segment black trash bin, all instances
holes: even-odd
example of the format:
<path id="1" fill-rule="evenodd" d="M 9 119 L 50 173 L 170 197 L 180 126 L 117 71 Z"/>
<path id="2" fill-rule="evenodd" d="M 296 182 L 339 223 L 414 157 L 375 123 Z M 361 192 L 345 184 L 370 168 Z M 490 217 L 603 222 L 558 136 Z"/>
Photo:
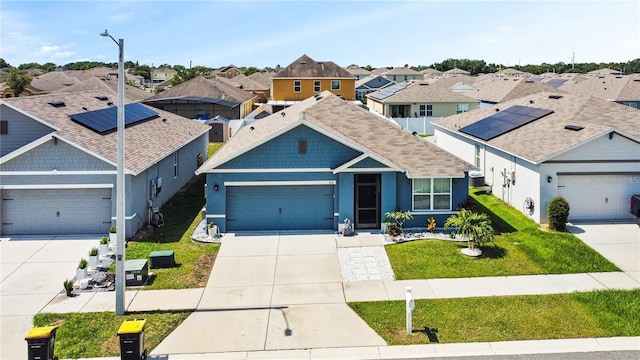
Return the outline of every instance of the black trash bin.
<path id="1" fill-rule="evenodd" d="M 55 344 L 55 337 L 57 329 L 57 326 L 46 326 L 42 327 L 35 327 L 25 336 L 28 346 L 28 360 L 57 360 L 58 358 L 53 356 Z"/>
<path id="2" fill-rule="evenodd" d="M 121 325 L 118 331 L 118 333 L 120 340 L 120 346 L 121 360 L 145 360 L 147 357 L 147 352 L 144 346 L 144 327 L 147 319 L 142 319 L 140 320 L 125 320 Z"/>

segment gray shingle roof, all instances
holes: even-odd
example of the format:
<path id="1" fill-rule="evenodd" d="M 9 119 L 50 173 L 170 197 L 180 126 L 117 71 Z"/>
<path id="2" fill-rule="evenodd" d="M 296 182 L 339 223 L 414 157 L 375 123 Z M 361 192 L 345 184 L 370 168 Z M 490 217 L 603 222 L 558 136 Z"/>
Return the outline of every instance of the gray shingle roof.
<path id="1" fill-rule="evenodd" d="M 168 98 L 176 98 L 184 96 L 195 96 L 216 99 L 220 99 L 233 102 L 240 104 L 247 102 L 254 96 L 242 90 L 237 88 L 230 84 L 216 78 L 208 78 L 199 76 L 163 91 L 145 100 L 148 102 Z"/>
<path id="2" fill-rule="evenodd" d="M 251 126 L 244 127 L 201 167 L 198 172 L 206 172 L 244 153 L 299 124 L 305 123 L 317 127 L 339 139 L 375 157 L 385 159 L 390 163 L 394 164 L 412 178 L 436 176 L 451 177 L 463 176 L 465 170 L 474 169 L 472 165 L 443 150 L 419 137 L 413 135 L 390 121 L 361 108 L 330 93 L 325 90 L 318 101 L 313 97 L 285 109 L 282 114 L 277 113 L 252 123 Z"/>
<path id="3" fill-rule="evenodd" d="M 111 95 L 101 91 L 51 94 L 16 98 L 2 99 L 3 102 L 51 125 L 59 129 L 53 133 L 58 138 L 72 143 L 113 163 L 117 163 L 117 132 L 113 132 L 102 135 L 72 121 L 68 115 L 86 112 L 84 107 L 91 111 L 110 107 L 106 101 L 98 100 L 97 96 Z M 210 127 L 172 113 L 156 109 L 150 108 L 158 113 L 159 117 L 127 127 L 125 131 L 125 169 L 137 174 L 202 135 L 208 132 Z M 66 105 L 62 107 L 53 107 L 47 103 L 56 100 L 63 101 Z"/>
<path id="4" fill-rule="evenodd" d="M 419 102 L 472 102 L 476 103 L 479 102 L 475 99 L 465 95 L 451 91 L 446 87 L 444 83 L 440 83 L 436 82 L 432 84 L 426 81 L 412 81 L 405 88 L 386 98 L 380 101 L 387 103 L 396 103 Z"/>
<path id="5" fill-rule="evenodd" d="M 104 78 L 92 77 L 69 86 L 53 91 L 53 94 L 78 92 L 97 91 L 101 91 L 109 96 L 113 97 L 115 100 L 117 97 L 117 90 L 118 86 L 117 82 L 117 78 L 110 78 L 108 79 Z M 125 84 L 125 92 L 124 92 L 126 101 L 141 101 L 153 95 L 136 87 Z"/>
<path id="6" fill-rule="evenodd" d="M 594 96 L 605 100 L 624 101 L 640 101 L 640 76 L 636 75 L 590 77 L 582 81 L 568 81 L 562 84 L 559 89 L 572 93 L 577 94 Z"/>
<path id="7" fill-rule="evenodd" d="M 519 77 L 485 76 L 475 81 L 472 85 L 477 90 L 465 93 L 468 96 L 473 97 L 479 100 L 497 103 L 519 98 L 528 95 L 540 92 L 551 91 L 557 92 L 558 90 L 548 85 L 539 83 Z"/>
<path id="8" fill-rule="evenodd" d="M 474 140 L 480 143 L 486 143 L 494 147 L 528 160 L 534 163 L 539 163 L 569 149 L 603 134 L 617 129 L 633 137 L 640 142 L 640 111 L 626 106 L 592 97 L 555 92 L 542 92 L 465 113 L 443 118 L 432 122 L 437 127 L 442 127 Z M 485 142 L 472 136 L 461 133 L 459 129 L 494 114 L 497 109 L 505 109 L 513 105 L 519 105 L 552 110 L 553 113 L 528 124 Z M 578 132 L 564 129 L 565 125 L 577 125 L 585 128 Z M 561 99 L 551 99 L 549 95 L 561 95 Z"/>
<path id="9" fill-rule="evenodd" d="M 287 66 L 272 77 L 275 78 L 349 78 L 351 79 L 356 77 L 343 68 L 330 61 L 317 62 L 306 55 L 302 55 L 302 56 Z"/>

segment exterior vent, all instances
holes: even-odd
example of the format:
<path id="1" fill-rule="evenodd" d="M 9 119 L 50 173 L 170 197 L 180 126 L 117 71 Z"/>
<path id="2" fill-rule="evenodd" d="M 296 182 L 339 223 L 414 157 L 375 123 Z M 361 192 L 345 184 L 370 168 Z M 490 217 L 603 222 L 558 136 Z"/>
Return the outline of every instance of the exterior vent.
<path id="1" fill-rule="evenodd" d="M 57 100 L 55 100 L 48 103 L 48 104 L 54 107 L 58 108 L 59 107 L 63 107 L 67 105 L 63 102 L 65 101 Z"/>
<path id="2" fill-rule="evenodd" d="M 96 99 L 103 101 L 107 101 L 108 99 L 108 97 L 106 96 L 96 96 Z"/>
<path id="3" fill-rule="evenodd" d="M 549 95 L 549 98 L 552 99 L 560 99 L 564 96 L 558 95 Z"/>
<path id="4" fill-rule="evenodd" d="M 584 127 L 576 125 L 567 125 L 563 128 L 565 129 L 575 131 L 579 131 L 583 129 L 584 129 Z"/>

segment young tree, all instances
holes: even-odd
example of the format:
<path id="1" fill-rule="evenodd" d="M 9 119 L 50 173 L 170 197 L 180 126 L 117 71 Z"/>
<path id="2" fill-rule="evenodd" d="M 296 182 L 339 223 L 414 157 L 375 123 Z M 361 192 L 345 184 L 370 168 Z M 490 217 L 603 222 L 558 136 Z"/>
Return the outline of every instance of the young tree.
<path id="1" fill-rule="evenodd" d="M 445 223 L 445 228 L 453 227 L 456 228 L 456 233 L 462 235 L 468 241 L 468 248 L 463 250 L 464 254 L 472 256 L 478 256 L 482 254 L 481 250 L 476 248 L 486 243 L 492 242 L 495 234 L 493 227 L 491 225 L 491 221 L 488 215 L 483 213 L 475 213 L 465 209 L 462 209 L 456 214 L 449 217 Z"/>
<path id="2" fill-rule="evenodd" d="M 24 70 L 12 69 L 9 74 L 9 76 L 6 81 L 7 84 L 12 91 L 15 97 L 19 97 L 24 90 L 27 85 L 31 82 L 32 76 L 25 71 Z"/>

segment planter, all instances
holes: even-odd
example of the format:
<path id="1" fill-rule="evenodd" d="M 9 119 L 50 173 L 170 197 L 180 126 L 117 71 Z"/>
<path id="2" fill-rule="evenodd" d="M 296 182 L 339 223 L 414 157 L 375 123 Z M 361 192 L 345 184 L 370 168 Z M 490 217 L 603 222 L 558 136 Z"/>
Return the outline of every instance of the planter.
<path id="1" fill-rule="evenodd" d="M 460 251 L 464 254 L 471 257 L 478 257 L 482 255 L 482 251 L 478 248 L 471 249 L 469 248 L 464 248 Z"/>
<path id="2" fill-rule="evenodd" d="M 117 241 L 117 234 L 115 233 L 109 233 L 109 236 L 110 242 L 115 244 Z"/>
<path id="3" fill-rule="evenodd" d="M 73 289 L 66 289 L 66 296 L 68 297 L 72 297 L 73 293 L 72 295 Z"/>
<path id="4" fill-rule="evenodd" d="M 89 269 L 94 270 L 96 270 L 98 267 L 98 257 L 97 255 L 95 256 L 89 256 Z"/>
<path id="5" fill-rule="evenodd" d="M 87 277 L 87 268 L 77 268 L 76 271 L 76 281 L 79 282 L 83 279 Z"/>
<path id="6" fill-rule="evenodd" d="M 99 247 L 99 253 L 101 257 L 108 257 L 109 249 L 109 245 L 108 243 L 106 244 L 100 244 Z"/>

